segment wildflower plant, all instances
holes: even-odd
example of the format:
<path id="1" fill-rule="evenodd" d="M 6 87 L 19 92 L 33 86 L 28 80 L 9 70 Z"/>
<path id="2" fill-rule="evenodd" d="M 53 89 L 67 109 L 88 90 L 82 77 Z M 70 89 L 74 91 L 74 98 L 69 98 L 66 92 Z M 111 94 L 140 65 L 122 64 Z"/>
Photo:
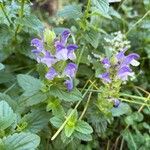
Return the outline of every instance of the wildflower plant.
<path id="1" fill-rule="evenodd" d="M 148 16 L 150 13 L 148 0 L 139 1 L 134 5 L 134 0 L 126 1 L 122 2 L 118 0 L 99 0 L 75 1 L 71 0 L 61 1 L 61 5 L 59 0 L 33 0 L 29 1 L 25 0 L 0 0 L 0 90 L 0 150 L 62 150 L 67 149 L 71 150 L 84 149 L 111 149 L 150 150 L 149 121 L 150 109 L 149 74 L 149 61 L 150 55 L 149 51 L 150 47 L 149 42 L 149 20 Z M 34 8 L 40 6 L 46 8 L 57 7 L 58 11 L 54 16 L 50 16 L 45 12 L 35 11 Z"/>
<path id="2" fill-rule="evenodd" d="M 54 32 L 52 33 L 54 36 L 52 40 L 51 38 L 52 41 L 48 41 L 52 44 L 50 48 L 52 49 L 48 50 L 45 50 L 44 43 L 46 39 L 41 40 L 36 38 L 31 41 L 31 46 L 33 46 L 37 49 L 32 50 L 32 51 L 34 54 L 38 63 L 41 63 L 45 65 L 46 70 L 48 70 L 49 71 L 45 74 L 45 78 L 51 81 L 52 83 L 54 79 L 65 79 L 65 81 L 64 83 L 69 91 L 73 90 L 74 84 L 74 79 L 76 75 L 77 70 L 77 66 L 73 61 L 76 59 L 75 50 L 79 47 L 75 44 L 67 44 L 67 41 L 71 33 L 70 30 L 64 30 L 61 34 L 60 38 L 54 38 L 55 36 Z M 60 65 L 61 63 L 61 67 L 59 67 Z"/>
<path id="3" fill-rule="evenodd" d="M 98 104 L 98 108 L 102 111 L 106 112 L 106 114 L 109 114 L 112 106 L 117 107 L 119 106 L 120 102 L 119 97 L 119 93 L 121 86 L 122 83 L 128 80 L 130 79 L 128 78 L 135 76 L 134 72 L 132 71 L 131 66 L 138 66 L 139 64 L 140 63 L 136 60 L 140 58 L 139 54 L 133 53 L 126 55 L 127 48 L 125 48 L 115 53 L 109 58 L 103 58 L 101 61 L 102 64 L 105 69 L 106 72 L 101 74 L 98 76 L 102 81 L 104 85 L 103 91 L 105 91 L 104 93 L 100 94 L 99 93 Z M 104 110 L 106 107 L 106 111 Z M 106 105 L 105 103 L 106 101 Z M 112 104 L 109 104 L 110 103 Z M 108 107 L 109 106 L 111 107 Z"/>

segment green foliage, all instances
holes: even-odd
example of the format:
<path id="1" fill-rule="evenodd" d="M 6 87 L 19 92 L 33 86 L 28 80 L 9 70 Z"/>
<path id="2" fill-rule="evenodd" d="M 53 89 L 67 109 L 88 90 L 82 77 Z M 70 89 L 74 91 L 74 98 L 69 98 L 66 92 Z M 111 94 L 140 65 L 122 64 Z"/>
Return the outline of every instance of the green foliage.
<path id="1" fill-rule="evenodd" d="M 16 115 L 15 114 L 11 108 L 7 103 L 8 102 L 2 101 L 0 101 L 0 130 L 4 130 L 10 126 L 14 123 L 16 119 Z"/>
<path id="2" fill-rule="evenodd" d="M 7 137 L 2 138 L 4 139 L 0 139 L 0 149 L 3 150 L 21 150 L 26 149 L 35 150 L 39 144 L 40 143 L 40 139 L 37 135 L 29 133 L 16 133 L 12 135 L 10 135 Z"/>
<path id="3" fill-rule="evenodd" d="M 68 19 L 76 19 L 81 18 L 82 14 L 81 7 L 80 5 L 73 4 L 71 5 L 65 6 L 63 9 L 63 10 L 58 11 L 57 16 L 60 17 Z"/>
<path id="4" fill-rule="evenodd" d="M 57 5 L 57 1 L 47 3 L 44 1 L 34 0 L 33 5 L 28 0 L 0 0 L 0 98 L 0 150 L 65 150 L 63 149 L 80 150 L 85 149 L 89 150 L 96 149 L 115 149 L 146 150 L 150 150 L 150 127 L 149 123 L 150 107 L 149 95 L 150 83 L 149 61 L 150 55 L 150 21 L 149 17 L 150 13 L 150 0 L 137 1 L 131 0 L 126 1 L 104 0 L 67 0 Z M 35 47 L 31 47 L 31 40 L 36 37 L 40 39 L 44 42 L 44 48 L 49 50 L 53 56 L 55 52 L 55 40 L 60 39 L 60 33 L 66 28 L 71 30 L 71 38 L 68 39 L 68 43 L 72 43 L 78 45 L 78 49 L 75 51 L 77 58 L 74 62 L 78 65 L 78 71 L 74 80 L 74 90 L 70 92 L 66 90 L 64 82 L 61 78 L 60 73 L 58 78 L 52 81 L 45 78 L 45 75 L 48 71 L 45 65 L 36 63 L 31 52 Z M 140 64 L 139 68 L 135 69 L 135 79 L 131 78 L 125 83 L 114 79 L 111 84 L 102 83 L 97 77 L 105 71 L 101 62 L 102 58 L 112 56 L 112 54 L 128 46 L 129 52 L 138 53 L 140 56 Z M 57 13 L 50 17 L 45 10 L 58 8 Z M 61 61 L 57 65 L 57 69 L 63 70 L 66 64 Z M 121 103 L 118 107 L 114 107 L 113 98 L 119 99 Z M 113 75 L 116 70 L 112 69 L 110 71 Z M 44 7 L 44 12 L 39 10 Z"/>
<path id="5" fill-rule="evenodd" d="M 39 91 L 40 91 L 40 90 L 42 86 L 42 82 L 39 80 L 29 75 L 25 75 L 21 74 L 17 76 L 18 83 L 20 87 L 24 90 L 24 96 L 29 96 L 33 95 Z"/>

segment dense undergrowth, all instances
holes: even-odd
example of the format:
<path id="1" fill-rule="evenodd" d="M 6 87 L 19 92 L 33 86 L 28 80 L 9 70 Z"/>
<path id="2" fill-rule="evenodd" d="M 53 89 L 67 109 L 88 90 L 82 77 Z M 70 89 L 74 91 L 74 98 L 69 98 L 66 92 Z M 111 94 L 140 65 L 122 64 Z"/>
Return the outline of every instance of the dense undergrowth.
<path id="1" fill-rule="evenodd" d="M 149 117 L 150 113 L 150 70 L 150 1 L 148 0 L 117 0 L 85 0 L 87 1 L 70 0 L 62 1 L 56 14 L 52 16 L 47 13 L 34 8 L 31 2 L 27 0 L 0 0 L 0 95 L 0 150 L 62 150 L 66 149 L 71 150 L 90 150 L 94 149 L 121 150 L 150 150 L 150 121 Z"/>

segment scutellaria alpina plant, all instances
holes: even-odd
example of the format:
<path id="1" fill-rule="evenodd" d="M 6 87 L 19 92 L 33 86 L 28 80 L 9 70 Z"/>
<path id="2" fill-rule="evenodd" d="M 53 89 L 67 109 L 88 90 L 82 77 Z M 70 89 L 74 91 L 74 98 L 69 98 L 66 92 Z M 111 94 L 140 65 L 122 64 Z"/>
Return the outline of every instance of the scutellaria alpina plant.
<path id="1" fill-rule="evenodd" d="M 125 53 L 127 50 L 127 48 L 125 48 L 114 54 L 109 58 L 106 58 L 108 57 L 102 59 L 101 62 L 106 71 L 98 76 L 102 81 L 104 84 L 103 92 L 99 94 L 98 106 L 102 111 L 105 107 L 101 104 L 102 100 L 105 100 L 106 104 L 107 102 L 111 102 L 110 107 L 111 109 L 112 105 L 115 107 L 118 107 L 120 103 L 119 97 L 119 93 L 121 86 L 121 84 L 129 79 L 129 77 L 133 77 L 135 75 L 131 68 L 131 66 L 138 66 L 139 64 L 140 63 L 136 60 L 140 57 L 139 55 L 135 53 L 130 53 L 132 54 L 125 55 Z M 107 110 L 108 109 L 109 107 L 106 107 Z"/>
<path id="2" fill-rule="evenodd" d="M 42 40 L 36 38 L 31 41 L 31 45 L 37 48 L 31 51 L 34 53 L 34 54 L 38 63 L 40 63 L 45 64 L 48 69 L 48 71 L 45 75 L 45 78 L 52 81 L 53 80 L 56 78 L 60 78 L 65 79 L 65 81 L 64 83 L 69 91 L 71 91 L 73 89 L 74 85 L 73 86 L 73 81 L 76 75 L 77 70 L 77 66 L 73 61 L 76 59 L 75 50 L 79 47 L 75 44 L 67 44 L 67 41 L 71 33 L 70 30 L 67 29 L 62 32 L 60 38 L 55 38 L 53 41 L 54 50 L 46 50 L 44 46 L 44 39 Z M 61 67 L 56 67 L 58 66 L 58 63 L 60 66 Z M 61 63 L 61 65 L 60 65 L 59 63 Z"/>

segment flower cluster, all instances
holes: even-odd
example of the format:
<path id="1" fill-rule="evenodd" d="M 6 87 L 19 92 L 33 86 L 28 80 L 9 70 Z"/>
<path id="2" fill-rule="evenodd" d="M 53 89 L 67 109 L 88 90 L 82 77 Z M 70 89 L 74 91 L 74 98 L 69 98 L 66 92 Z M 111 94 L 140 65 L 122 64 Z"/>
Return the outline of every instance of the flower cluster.
<path id="1" fill-rule="evenodd" d="M 128 76 L 132 76 L 134 75 L 134 71 L 133 73 L 131 68 L 130 67 L 130 63 L 133 66 L 138 66 L 139 64 L 139 62 L 135 60 L 138 59 L 140 56 L 138 54 L 134 53 L 128 54 L 130 55 L 125 56 L 125 54 L 124 54 L 127 49 L 125 49 L 116 54 L 114 58 L 112 59 L 114 60 L 109 60 L 108 58 L 104 58 L 102 61 L 102 63 L 104 67 L 105 69 L 106 67 L 106 72 L 102 74 L 99 75 L 100 79 L 101 77 L 104 82 L 109 82 L 109 84 L 113 80 L 121 79 L 123 81 L 128 80 Z M 113 67 L 113 71 L 112 69 Z"/>
<path id="2" fill-rule="evenodd" d="M 118 31 L 118 32 L 111 33 L 110 37 L 105 37 L 104 40 L 105 40 L 107 44 L 104 46 L 107 51 L 109 50 L 111 52 L 115 52 L 119 50 L 124 48 L 125 47 L 130 48 L 131 46 L 130 45 L 130 41 L 127 40 L 125 35 L 122 33 L 120 32 L 122 31 Z"/>
<path id="3" fill-rule="evenodd" d="M 36 38 L 31 41 L 31 46 L 33 46 L 37 48 L 33 50 L 32 51 L 36 57 L 37 62 L 45 64 L 49 69 L 45 76 L 47 79 L 52 80 L 56 77 L 62 77 L 66 76 L 67 78 L 65 82 L 66 88 L 67 86 L 68 91 L 71 91 L 73 88 L 73 78 L 75 77 L 77 70 L 77 66 L 75 63 L 71 62 L 68 63 L 65 68 L 63 72 L 62 71 L 60 75 L 60 72 L 55 69 L 55 65 L 57 65 L 57 63 L 61 61 L 74 60 L 76 59 L 76 56 L 74 52 L 78 47 L 77 45 L 73 44 L 71 44 L 67 45 L 67 41 L 71 33 L 70 30 L 64 30 L 61 35 L 60 38 L 61 39 L 55 39 L 54 42 L 55 51 L 53 55 L 49 50 L 45 50 L 44 45 L 44 41 L 41 40 Z"/>
<path id="4" fill-rule="evenodd" d="M 134 73 L 131 68 L 130 65 L 134 66 L 138 66 L 139 64 L 140 63 L 136 60 L 140 57 L 138 54 L 134 53 L 132 53 L 126 56 L 125 53 L 127 49 L 126 47 L 125 49 L 124 49 L 117 53 L 109 59 L 110 58 L 104 58 L 102 61 L 103 66 L 106 70 L 106 72 L 99 75 L 98 77 L 101 78 L 104 83 L 108 85 L 109 85 L 110 83 L 111 87 L 118 82 L 121 83 L 123 81 L 127 81 L 129 76 L 134 76 Z M 117 105 L 117 107 L 119 103 L 117 99 L 113 97 L 111 97 L 111 98 L 114 103 L 114 105 Z"/>

